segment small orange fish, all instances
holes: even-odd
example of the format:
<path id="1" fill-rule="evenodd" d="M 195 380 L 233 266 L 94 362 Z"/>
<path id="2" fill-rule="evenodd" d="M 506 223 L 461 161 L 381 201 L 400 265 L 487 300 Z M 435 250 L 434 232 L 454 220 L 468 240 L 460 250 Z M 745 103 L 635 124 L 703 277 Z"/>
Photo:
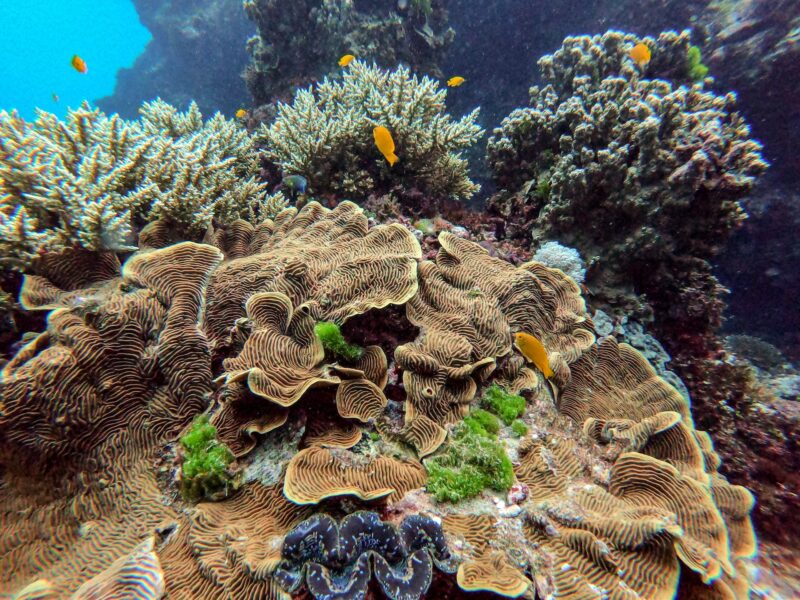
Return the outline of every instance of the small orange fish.
<path id="1" fill-rule="evenodd" d="M 526 359 L 534 364 L 542 373 L 546 379 L 552 378 L 554 373 L 550 365 L 547 351 L 541 341 L 534 336 L 523 332 L 515 333 L 515 341 L 517 347 Z"/>
<path id="2" fill-rule="evenodd" d="M 340 67 L 345 67 L 349 65 L 355 58 L 355 56 L 351 54 L 345 54 L 339 59 L 338 63 Z"/>
<path id="3" fill-rule="evenodd" d="M 465 78 L 460 76 L 454 76 L 447 80 L 447 86 L 450 87 L 457 87 L 464 83 L 465 82 Z"/>
<path id="4" fill-rule="evenodd" d="M 385 126 L 376 126 L 373 131 L 375 142 L 378 149 L 384 156 L 392 167 L 399 159 L 395 153 L 395 144 L 390 132 Z"/>
<path id="5" fill-rule="evenodd" d="M 629 53 L 630 58 L 641 68 L 648 64 L 651 59 L 651 51 L 648 46 L 640 42 L 633 47 Z"/>
<path id="6" fill-rule="evenodd" d="M 88 72 L 88 68 L 85 62 L 82 58 L 77 55 L 73 55 L 71 61 L 71 65 L 74 69 L 80 73 L 85 74 Z"/>
<path id="7" fill-rule="evenodd" d="M 243 119 L 248 116 L 246 115 L 248 114 L 246 110 L 242 108 L 241 108 L 236 111 L 235 116 L 235 117 L 239 119 Z"/>

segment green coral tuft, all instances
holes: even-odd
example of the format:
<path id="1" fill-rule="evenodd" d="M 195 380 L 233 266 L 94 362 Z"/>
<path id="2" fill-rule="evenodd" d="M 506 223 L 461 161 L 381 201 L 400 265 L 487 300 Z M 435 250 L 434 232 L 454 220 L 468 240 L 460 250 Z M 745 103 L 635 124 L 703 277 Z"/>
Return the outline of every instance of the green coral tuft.
<path id="1" fill-rule="evenodd" d="M 231 450 L 216 438 L 216 428 L 210 424 L 207 414 L 196 417 L 187 433 L 179 439 L 183 452 L 183 462 L 181 468 L 181 492 L 185 500 L 194 501 L 202 499 L 216 500 L 226 496 L 238 487 L 236 478 L 229 468 L 234 459 Z"/>
<path id="2" fill-rule="evenodd" d="M 523 437 L 528 433 L 529 429 L 525 423 L 517 418 L 511 425 L 512 432 L 518 437 Z"/>
<path id="3" fill-rule="evenodd" d="M 486 410 L 479 409 L 475 409 L 464 419 L 464 423 L 473 433 L 487 437 L 495 437 L 499 432 L 500 428 L 500 424 L 497 418 Z"/>
<path id="4" fill-rule="evenodd" d="M 493 413 L 499 416 L 502 421 L 507 425 L 511 425 L 513 421 L 523 414 L 526 403 L 524 398 L 518 395 L 509 393 L 495 383 L 485 391 L 481 404 Z"/>
<path id="5" fill-rule="evenodd" d="M 322 343 L 326 353 L 330 353 L 339 359 L 349 362 L 354 362 L 358 360 L 362 357 L 364 350 L 359 346 L 348 343 L 344 338 L 341 332 L 340 326 L 333 322 L 318 322 L 315 327 L 315 332 Z"/>
<path id="6" fill-rule="evenodd" d="M 701 52 L 700 48 L 695 45 L 689 45 L 687 52 L 687 69 L 689 77 L 694 81 L 702 81 L 707 75 L 709 70 L 707 66 L 702 63 Z"/>
<path id="7" fill-rule="evenodd" d="M 485 411 L 476 411 L 482 416 L 476 416 L 474 412 L 453 430 L 450 442 L 445 452 L 428 460 L 425 465 L 429 476 L 426 489 L 440 502 L 457 502 L 477 496 L 483 490 L 487 488 L 500 492 L 506 492 L 514 482 L 513 466 L 502 444 L 496 439 L 496 433 L 490 433 L 486 427 L 500 429 L 497 419 Z"/>

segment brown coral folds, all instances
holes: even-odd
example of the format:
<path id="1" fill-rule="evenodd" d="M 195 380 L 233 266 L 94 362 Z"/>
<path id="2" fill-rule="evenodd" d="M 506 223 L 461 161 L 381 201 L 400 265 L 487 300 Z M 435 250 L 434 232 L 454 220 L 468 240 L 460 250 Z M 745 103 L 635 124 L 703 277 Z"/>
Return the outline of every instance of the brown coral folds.
<path id="1" fill-rule="evenodd" d="M 512 352 L 512 332 L 525 331 L 539 336 L 549 351 L 553 362 L 563 367 L 557 370 L 564 382 L 569 376 L 568 361 L 573 361 L 594 342 L 594 333 L 576 284 L 560 272 L 532 263 L 517 267 L 492 257 L 479 245 L 444 232 L 439 237 L 441 248 L 434 262 L 426 261 L 420 264 L 419 291 L 407 304 L 408 319 L 421 328 L 420 338 L 411 343 L 398 347 L 394 355 L 398 364 L 404 371 L 403 380 L 407 395 L 406 418 L 411 422 L 419 413 L 439 424 L 455 423 L 464 416 L 480 382 L 493 372 L 496 360 Z M 532 380 L 522 373 L 525 383 Z"/>
<path id="2" fill-rule="evenodd" d="M 206 330 L 214 346 L 224 345 L 236 320 L 243 316 L 242 309 L 249 297 L 262 292 L 284 293 L 294 307 L 305 306 L 314 319 L 342 322 L 355 315 L 391 304 L 403 304 L 417 292 L 416 269 L 421 250 L 417 241 L 409 231 L 398 225 L 384 225 L 368 228 L 367 219 L 360 208 L 350 202 L 342 202 L 333 210 L 326 209 L 314 201 L 300 209 L 285 209 L 271 222 L 258 226 L 248 246 L 251 254 L 225 262 L 215 273 L 208 292 L 208 309 L 205 320 Z"/>
<path id="3" fill-rule="evenodd" d="M 289 407 L 298 401 L 306 391 L 315 386 L 339 384 L 339 379 L 329 373 L 322 363 L 324 356 L 324 347 L 314 332 L 314 321 L 304 306 L 294 310 L 288 297 L 281 293 L 264 292 L 255 294 L 248 299 L 246 306 L 247 316 L 253 323 L 254 330 L 248 338 L 238 356 L 224 360 L 223 365 L 226 371 L 224 379 L 228 384 L 246 380 L 249 390 L 254 394 L 282 407 Z"/>
<path id="4" fill-rule="evenodd" d="M 398 501 L 409 491 L 418 488 L 425 484 L 426 476 L 424 468 L 418 462 L 409 460 L 398 460 L 383 456 L 368 458 L 344 451 L 336 452 L 321 448 L 313 447 L 301 451 L 290 462 L 287 468 L 284 486 L 284 493 L 288 499 L 298 504 L 316 504 L 326 498 L 344 495 L 354 495 L 363 500 L 372 500 L 389 496 L 389 501 Z"/>

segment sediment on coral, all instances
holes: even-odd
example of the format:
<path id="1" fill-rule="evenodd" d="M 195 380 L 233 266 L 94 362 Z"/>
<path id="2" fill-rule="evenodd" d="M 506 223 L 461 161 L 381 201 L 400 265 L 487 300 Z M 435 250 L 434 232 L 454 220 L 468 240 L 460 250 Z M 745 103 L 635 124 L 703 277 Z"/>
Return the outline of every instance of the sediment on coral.
<path id="1" fill-rule="evenodd" d="M 297 91 L 291 103 L 279 105 L 277 118 L 271 125 L 263 125 L 256 133 L 256 140 L 264 146 L 264 156 L 286 175 L 299 174 L 308 180 L 309 191 L 318 197 L 359 198 L 392 192 L 402 197 L 414 191 L 436 199 L 467 199 L 480 189 L 468 176 L 467 162 L 461 153 L 478 141 L 484 131 L 476 124 L 478 109 L 457 120 L 445 111 L 446 90 L 436 81 L 425 76 L 417 76 L 404 66 L 388 71 L 357 59 L 350 64 L 340 79 L 327 79 L 310 88 Z M 375 126 L 384 126 L 391 132 L 399 161 L 391 167 L 377 149 L 373 137 Z"/>
<path id="2" fill-rule="evenodd" d="M 754 501 L 748 490 L 727 484 L 708 435 L 695 429 L 687 399 L 664 381 L 635 349 L 608 339 L 597 343 L 578 285 L 562 272 L 534 262 L 515 266 L 489 255 L 482 246 L 443 231 L 435 260 L 424 260 L 414 234 L 399 225 L 370 225 L 362 210 L 347 201 L 330 210 L 313 202 L 255 226 L 243 221 L 208 232 L 209 245 L 186 242 L 138 251 L 123 263 L 120 275 L 94 291 L 92 302 L 77 306 L 40 293 L 52 305 L 47 330 L 24 347 L 3 370 L 0 450 L 5 480 L 0 492 L 0 586 L 12 594 L 69 596 L 79 590 L 207 599 L 280 597 L 287 588 L 324 599 L 332 591 L 363 590 L 373 582 L 390 597 L 419 598 L 439 580 L 456 592 L 484 591 L 504 596 L 594 594 L 598 588 L 632 590 L 645 598 L 673 597 L 677 588 L 689 598 L 748 597 L 748 558 L 756 551 L 749 515 Z M 439 502 L 422 462 L 433 464 L 465 435 L 491 441 L 501 477 L 461 503 Z M 180 453 L 213 447 L 225 442 L 242 473 L 237 492 L 193 505 L 180 498 Z M 396 344 L 412 336 L 376 328 L 370 344 L 352 328 L 346 338 L 365 349 L 359 359 L 339 362 L 327 354 L 313 327 L 319 320 L 343 323 L 360 315 L 393 318 L 399 307 L 405 309 L 414 341 Z M 538 336 L 548 353 L 557 396 L 511 344 L 519 330 Z M 526 400 L 501 413 L 528 428 L 520 441 L 501 420 L 478 406 L 493 383 Z M 148 574 L 133 582 L 131 572 Z"/>
<path id="3" fill-rule="evenodd" d="M 286 98 L 297 85 L 304 85 L 338 70 L 337 62 L 342 55 L 349 54 L 388 68 L 400 64 L 407 65 L 415 72 L 442 77 L 440 66 L 448 46 L 454 41 L 455 33 L 448 25 L 447 0 L 430 0 L 407 3 L 405 8 L 387 11 L 385 4 L 362 2 L 356 3 L 346 0 L 300 0 L 288 4 L 274 0 L 248 0 L 243 4 L 248 16 L 259 32 L 248 41 L 247 47 L 251 60 L 245 73 L 246 84 L 257 104 L 263 104 Z"/>

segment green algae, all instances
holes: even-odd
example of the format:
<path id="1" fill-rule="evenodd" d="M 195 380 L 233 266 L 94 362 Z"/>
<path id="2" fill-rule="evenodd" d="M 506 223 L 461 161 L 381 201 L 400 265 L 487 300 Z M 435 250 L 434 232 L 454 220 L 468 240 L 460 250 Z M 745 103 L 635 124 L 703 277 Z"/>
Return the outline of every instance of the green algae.
<path id="1" fill-rule="evenodd" d="M 486 389 L 481 404 L 487 409 L 498 416 L 507 425 L 511 425 L 517 418 L 523 414 L 526 404 L 525 399 L 521 396 L 514 394 L 508 392 L 496 384 L 494 384 Z"/>
<path id="2" fill-rule="evenodd" d="M 196 417 L 187 433 L 179 439 L 183 452 L 183 462 L 181 466 L 181 494 L 188 502 L 203 499 L 215 500 L 225 496 L 238 486 L 235 475 L 228 468 L 235 458 L 229 448 L 217 439 L 215 426 L 211 425 L 207 414 Z"/>
<path id="3" fill-rule="evenodd" d="M 360 347 L 347 342 L 341 332 L 340 326 L 333 322 L 320 322 L 315 325 L 315 333 L 322 343 L 326 352 L 339 359 L 349 362 L 354 362 L 358 360 L 362 357 L 364 350 Z"/>
<path id="4" fill-rule="evenodd" d="M 496 437 L 500 427 L 498 419 L 486 411 L 480 409 L 473 412 L 454 428 L 448 445 L 444 452 L 425 461 L 428 474 L 427 489 L 438 502 L 449 502 L 456 503 L 476 496 L 487 488 L 500 492 L 506 492 L 514 482 L 513 467 L 503 445 Z"/>
<path id="5" fill-rule="evenodd" d="M 521 420 L 517 419 L 511 425 L 512 432 L 518 437 L 523 437 L 528 433 L 529 429 L 527 425 Z"/>
<path id="6" fill-rule="evenodd" d="M 706 65 L 702 63 L 701 51 L 699 47 L 695 45 L 689 45 L 687 53 L 687 68 L 689 77 L 694 81 L 702 81 L 708 73 L 709 69 Z"/>

